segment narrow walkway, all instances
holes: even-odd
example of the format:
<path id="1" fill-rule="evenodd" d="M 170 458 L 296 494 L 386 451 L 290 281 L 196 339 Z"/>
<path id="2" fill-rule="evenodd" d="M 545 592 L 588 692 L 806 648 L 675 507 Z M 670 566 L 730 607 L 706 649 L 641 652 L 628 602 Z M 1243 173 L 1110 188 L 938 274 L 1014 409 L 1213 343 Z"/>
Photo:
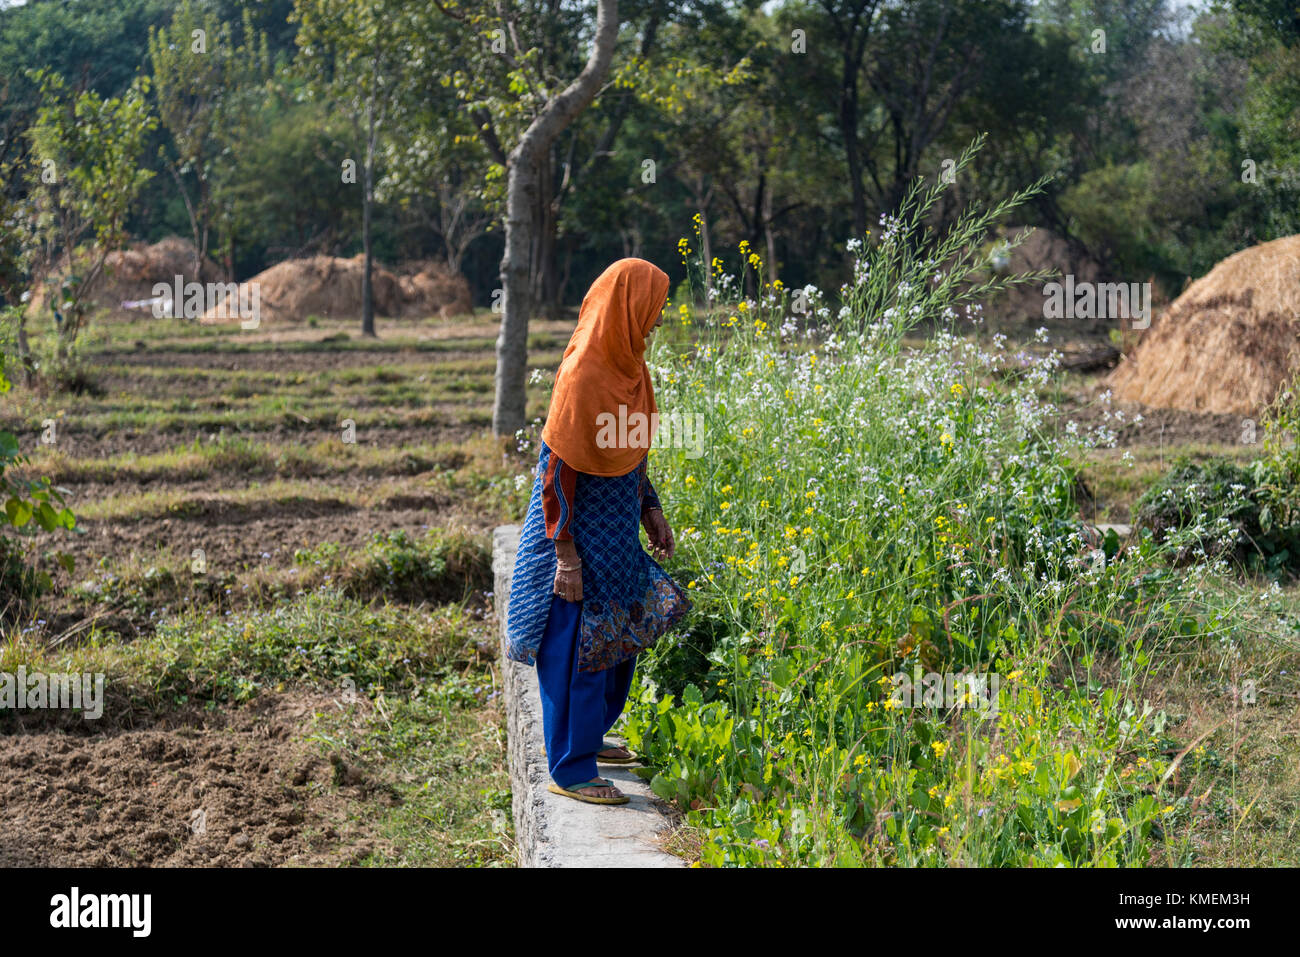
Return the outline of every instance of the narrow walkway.
<path id="1" fill-rule="evenodd" d="M 657 838 L 668 827 L 647 784 L 628 768 L 600 765 L 599 774 L 610 779 L 632 799 L 628 805 L 606 806 L 586 804 L 547 791 L 549 776 L 543 755 L 542 714 L 535 669 L 507 660 L 502 654 L 501 661 L 508 726 L 508 748 L 516 841 L 519 848 L 519 865 L 526 867 L 684 867 L 686 862 L 660 849 Z M 502 526 L 495 529 L 493 547 L 494 599 L 504 638 L 512 571 L 519 538 L 519 526 Z"/>

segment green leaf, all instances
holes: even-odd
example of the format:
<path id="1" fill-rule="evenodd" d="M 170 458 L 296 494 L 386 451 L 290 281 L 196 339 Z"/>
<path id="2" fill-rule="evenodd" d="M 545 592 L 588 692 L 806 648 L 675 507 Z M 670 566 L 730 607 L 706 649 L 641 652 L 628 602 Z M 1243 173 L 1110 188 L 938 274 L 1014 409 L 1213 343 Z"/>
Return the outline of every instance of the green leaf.
<path id="1" fill-rule="evenodd" d="M 32 516 L 32 509 L 29 504 L 16 498 L 11 498 L 6 502 L 5 509 L 10 523 L 13 527 L 20 528 L 26 525 Z"/>
<path id="2" fill-rule="evenodd" d="M 654 776 L 650 784 L 650 788 L 655 795 L 666 801 L 674 801 L 677 797 L 677 793 L 676 782 L 667 778 L 661 773 Z"/>

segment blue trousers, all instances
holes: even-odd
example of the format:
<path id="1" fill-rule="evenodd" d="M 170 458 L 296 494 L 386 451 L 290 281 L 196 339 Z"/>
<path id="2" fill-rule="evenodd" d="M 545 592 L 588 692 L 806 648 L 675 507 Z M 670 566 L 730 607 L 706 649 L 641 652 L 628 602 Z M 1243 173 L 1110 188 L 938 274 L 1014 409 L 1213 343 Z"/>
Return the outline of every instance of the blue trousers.
<path id="1" fill-rule="evenodd" d="M 539 647 L 536 663 L 543 717 L 543 729 L 550 775 L 557 785 L 566 789 L 595 779 L 597 775 L 596 753 L 605 749 L 604 738 L 622 712 L 629 692 L 635 666 L 635 656 L 605 671 L 585 673 L 578 671 L 578 635 L 582 605 L 553 595 L 548 623 Z"/>

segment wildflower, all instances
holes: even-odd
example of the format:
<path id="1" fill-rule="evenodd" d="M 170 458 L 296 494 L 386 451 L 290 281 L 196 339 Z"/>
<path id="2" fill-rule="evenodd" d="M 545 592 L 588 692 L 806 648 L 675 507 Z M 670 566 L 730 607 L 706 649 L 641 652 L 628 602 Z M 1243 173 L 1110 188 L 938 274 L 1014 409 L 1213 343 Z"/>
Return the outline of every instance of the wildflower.
<path id="1" fill-rule="evenodd" d="M 948 744 L 945 742 L 937 742 L 932 742 L 931 747 L 936 757 L 942 758 L 948 748 Z"/>

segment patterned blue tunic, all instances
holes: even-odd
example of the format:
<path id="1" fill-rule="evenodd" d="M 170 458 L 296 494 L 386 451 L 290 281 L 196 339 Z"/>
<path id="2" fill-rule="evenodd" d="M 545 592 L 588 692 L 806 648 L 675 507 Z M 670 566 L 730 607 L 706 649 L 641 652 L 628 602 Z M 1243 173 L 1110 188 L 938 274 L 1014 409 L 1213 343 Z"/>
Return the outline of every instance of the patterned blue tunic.
<path id="1" fill-rule="evenodd" d="M 570 528 L 582 565 L 583 596 L 579 640 L 579 672 L 596 672 L 610 668 L 650 646 L 690 609 L 687 595 L 641 547 L 639 528 L 644 498 L 655 495 L 647 477 L 647 459 L 637 469 L 623 476 L 603 477 L 578 472 L 572 514 L 565 514 L 563 524 Z M 549 615 L 556 567 L 554 540 L 548 537 L 543 505 L 543 487 L 554 453 L 543 441 L 513 573 L 506 629 L 507 658 L 534 665 Z"/>

